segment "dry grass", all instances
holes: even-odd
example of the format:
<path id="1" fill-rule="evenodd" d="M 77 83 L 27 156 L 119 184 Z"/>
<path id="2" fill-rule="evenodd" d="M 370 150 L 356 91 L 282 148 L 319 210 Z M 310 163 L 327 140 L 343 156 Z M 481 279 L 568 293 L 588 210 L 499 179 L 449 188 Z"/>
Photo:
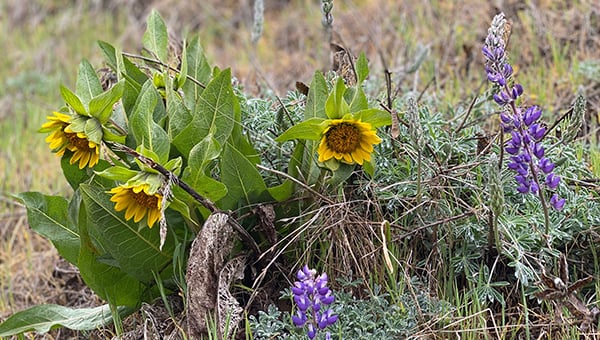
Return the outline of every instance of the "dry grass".
<path id="1" fill-rule="evenodd" d="M 0 320 L 18 310 L 40 303 L 55 303 L 81 306 L 98 302 L 78 281 L 78 276 L 60 260 L 50 244 L 27 228 L 25 210 L 10 198 L 11 193 L 36 189 L 45 193 L 68 193 L 68 187 L 59 174 L 58 160 L 45 149 L 43 137 L 35 133 L 47 113 L 60 106 L 57 83 L 73 86 L 77 64 L 81 58 L 89 58 L 99 66 L 100 52 L 94 47 L 96 39 L 105 39 L 131 53 L 139 50 L 145 16 L 153 6 L 160 11 L 176 34 L 199 33 L 208 57 L 219 67 L 230 67 L 249 93 L 257 94 L 269 87 L 280 95 L 293 88 L 296 81 L 308 82 L 315 70 L 330 69 L 329 42 L 324 39 L 319 9 L 314 0 L 267 1 L 264 36 L 254 46 L 250 41 L 252 1 L 142 1 L 118 0 L 93 1 L 75 8 L 67 0 L 41 1 L 10 0 L 1 6 L 0 25 L 11 36 L 1 38 L 6 66 L 0 70 L 0 76 L 5 80 L 0 91 L 0 141 L 0 173 L 3 177 L 0 195 Z M 484 3 L 475 0 L 422 2 L 385 0 L 372 1 L 335 2 L 334 15 L 335 40 L 355 52 L 365 51 L 371 63 L 372 77 L 383 79 L 384 66 L 390 70 L 396 87 L 402 90 L 428 91 L 447 100 L 451 106 L 469 103 L 484 79 L 480 47 L 491 18 L 498 10 L 492 2 Z M 519 79 L 531 95 L 528 100 L 544 106 L 548 115 L 557 116 L 569 106 L 576 88 L 581 85 L 586 88 L 590 105 L 588 131 L 597 129 L 597 117 L 600 106 L 600 86 L 573 71 L 580 61 L 600 59 L 600 5 L 592 0 L 554 2 L 544 0 L 535 2 L 506 1 L 501 8 L 513 22 L 513 34 L 509 46 L 511 58 L 515 60 Z M 406 66 L 411 64 L 420 45 L 430 48 L 430 55 L 418 74 L 406 74 Z M 55 34 L 47 33 L 51 26 Z"/>

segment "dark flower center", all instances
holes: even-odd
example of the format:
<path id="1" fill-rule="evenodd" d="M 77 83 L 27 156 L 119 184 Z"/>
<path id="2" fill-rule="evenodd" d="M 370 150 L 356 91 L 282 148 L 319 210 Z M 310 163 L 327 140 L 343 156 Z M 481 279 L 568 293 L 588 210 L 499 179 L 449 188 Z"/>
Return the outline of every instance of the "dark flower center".
<path id="1" fill-rule="evenodd" d="M 64 132 L 70 144 L 74 146 L 78 149 L 84 151 L 89 151 L 93 149 L 89 147 L 89 142 L 87 139 L 78 137 L 76 133 L 72 133 Z"/>
<path id="2" fill-rule="evenodd" d="M 158 197 L 153 195 L 148 195 L 143 191 L 136 193 L 131 188 L 130 191 L 130 197 L 139 205 L 147 208 L 151 208 L 154 209 L 158 207 Z"/>
<path id="3" fill-rule="evenodd" d="M 342 123 L 337 125 L 333 126 L 327 131 L 325 136 L 327 145 L 329 148 L 335 152 L 342 153 L 350 153 L 356 150 L 360 143 L 360 132 L 358 128 L 354 125 L 349 123 Z"/>

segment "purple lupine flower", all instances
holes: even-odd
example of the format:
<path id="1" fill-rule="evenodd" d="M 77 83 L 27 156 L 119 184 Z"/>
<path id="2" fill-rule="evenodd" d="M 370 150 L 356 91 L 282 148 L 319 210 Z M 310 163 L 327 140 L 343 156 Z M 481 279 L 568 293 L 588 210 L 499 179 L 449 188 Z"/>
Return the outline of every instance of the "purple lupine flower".
<path id="1" fill-rule="evenodd" d="M 297 314 L 292 315 L 292 321 L 298 327 L 302 327 L 306 326 L 308 339 L 314 339 L 318 331 L 322 330 L 336 322 L 338 318 L 329 307 L 335 300 L 331 290 L 327 287 L 328 277 L 326 273 L 316 276 L 316 270 L 311 269 L 306 265 L 296 274 L 297 280 L 291 288 L 293 295 L 293 299 L 297 308 Z M 326 332 L 326 339 L 330 338 L 329 332 Z"/>
<path id="2" fill-rule="evenodd" d="M 502 131 L 511 134 L 511 139 L 504 145 L 504 150 L 511 155 L 507 167 L 516 172 L 517 191 L 523 194 L 531 193 L 542 195 L 540 186 L 544 184 L 546 188 L 553 190 L 557 188 L 561 178 L 553 173 L 555 165 L 549 158 L 545 157 L 545 150 L 542 144 L 546 129 L 538 122 L 542 115 L 542 110 L 536 106 L 532 106 L 525 109 L 517 106 L 516 101 L 524 92 L 522 85 L 515 83 L 511 86 L 510 79 L 513 74 L 513 67 L 507 62 L 504 34 L 506 22 L 503 12 L 495 16 L 489 29 L 482 51 L 485 58 L 485 68 L 488 80 L 497 86 L 497 93 L 493 95 L 494 101 L 504 109 L 500 116 Z M 557 210 L 561 210 L 565 203 L 565 199 L 561 199 L 555 193 L 550 200 L 550 205 Z"/>

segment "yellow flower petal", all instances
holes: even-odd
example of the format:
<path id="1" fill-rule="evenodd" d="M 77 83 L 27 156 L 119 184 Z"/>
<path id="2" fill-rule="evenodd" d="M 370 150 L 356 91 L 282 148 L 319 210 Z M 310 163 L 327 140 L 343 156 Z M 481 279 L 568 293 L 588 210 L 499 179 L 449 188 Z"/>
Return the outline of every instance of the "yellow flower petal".
<path id="1" fill-rule="evenodd" d="M 160 217 L 160 210 L 156 209 L 149 209 L 148 212 L 148 216 L 147 223 L 149 228 L 153 228 L 152 227 Z"/>

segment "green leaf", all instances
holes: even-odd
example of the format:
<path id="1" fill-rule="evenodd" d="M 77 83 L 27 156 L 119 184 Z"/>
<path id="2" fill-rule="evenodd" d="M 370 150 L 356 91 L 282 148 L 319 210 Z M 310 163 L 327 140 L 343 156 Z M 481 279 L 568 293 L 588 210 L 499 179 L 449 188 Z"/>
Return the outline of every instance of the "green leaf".
<path id="1" fill-rule="evenodd" d="M 287 179 L 284 182 L 276 186 L 267 188 L 269 193 L 276 201 L 280 202 L 284 201 L 288 199 L 292 196 L 294 189 L 294 184 L 291 180 Z"/>
<path id="2" fill-rule="evenodd" d="M 289 174 L 297 178 L 300 176 L 305 179 L 307 184 L 311 185 L 317 183 L 321 175 L 321 170 L 318 165 L 316 157 L 319 143 L 318 140 L 324 127 L 319 127 L 319 136 L 313 140 L 304 141 L 297 144 L 289 165 Z M 327 116 L 325 107 L 329 91 L 326 81 L 321 72 L 316 71 L 310 86 L 310 89 L 308 94 L 305 115 L 305 120 L 317 117 L 324 120 Z M 298 171 L 302 174 L 301 176 Z"/>
<path id="3" fill-rule="evenodd" d="M 350 94 L 349 98 L 350 104 L 349 112 L 355 112 L 367 109 L 369 108 L 368 100 L 362 88 L 363 87 L 353 87 L 347 89 L 346 94 Z"/>
<path id="4" fill-rule="evenodd" d="M 205 56 L 198 37 L 196 36 L 189 41 L 182 59 L 187 61 L 188 67 L 187 75 L 198 82 L 203 84 L 207 84 L 211 76 L 211 68 Z M 185 95 L 186 105 L 189 109 L 194 109 L 204 89 L 192 81 L 187 80 L 183 86 L 183 91 Z"/>
<path id="5" fill-rule="evenodd" d="M 353 114 L 353 118 L 371 124 L 373 128 L 378 128 L 378 127 L 391 125 L 392 121 L 391 120 L 391 115 L 387 112 L 377 109 L 368 109 L 357 112 Z"/>
<path id="6" fill-rule="evenodd" d="M 192 147 L 202 140 L 208 133 L 213 133 L 216 139 L 222 146 L 232 133 L 235 122 L 235 97 L 231 83 L 231 74 L 229 69 L 226 69 L 210 82 L 202 93 L 191 123 L 185 128 L 173 139 L 173 143 L 183 155 L 188 155 Z"/>
<path id="7" fill-rule="evenodd" d="M 76 265 L 79 252 L 80 239 L 78 230 L 74 222 L 69 219 L 68 212 L 68 202 L 62 196 L 49 196 L 36 192 L 26 192 L 16 195 L 23 203 L 27 208 L 28 223 L 34 231 L 51 241 L 61 256 L 71 263 Z"/>
<path id="8" fill-rule="evenodd" d="M 147 19 L 147 28 L 142 39 L 143 46 L 157 58 L 157 59 L 166 64 L 168 60 L 168 39 L 167 28 L 163 20 L 156 10 L 152 10 Z"/>
<path id="9" fill-rule="evenodd" d="M 90 236 L 89 229 L 90 224 L 85 204 L 79 204 L 79 227 L 81 243 L 77 266 L 86 285 L 92 289 L 102 299 L 110 301 L 115 305 L 130 306 L 134 307 L 139 305 L 141 297 L 144 292 L 144 285 L 134 278 L 115 266 L 101 262 L 101 256 L 106 256 L 106 251 L 97 248 L 102 245 L 93 242 Z"/>
<path id="10" fill-rule="evenodd" d="M 179 135 L 191 122 L 193 118 L 191 113 L 189 109 L 185 106 L 184 102 L 180 95 L 171 88 L 167 88 L 167 93 L 166 104 L 167 116 L 169 117 L 168 126 L 168 132 L 169 136 L 173 137 Z"/>
<path id="11" fill-rule="evenodd" d="M 356 73 L 358 78 L 357 86 L 358 88 L 367 77 L 369 73 L 368 61 L 364 52 L 361 52 L 358 59 L 355 64 Z"/>
<path id="12" fill-rule="evenodd" d="M 116 102 L 120 100 L 123 94 L 124 88 L 124 80 L 122 80 L 117 83 L 111 88 L 107 91 L 91 99 L 89 106 L 89 112 L 90 116 L 97 118 L 102 124 L 106 123 L 110 118 L 112 114 L 113 106 Z"/>
<path id="13" fill-rule="evenodd" d="M 306 107 L 304 117 L 305 120 L 311 118 L 319 117 L 322 118 L 327 118 L 327 114 L 325 112 L 325 105 L 328 95 L 328 88 L 327 83 L 321 72 L 316 71 L 310 85 L 309 94 L 308 92 Z"/>
<path id="14" fill-rule="evenodd" d="M 97 42 L 104 55 L 105 59 L 110 67 L 114 70 L 118 70 L 117 57 L 117 52 L 114 46 L 113 47 L 110 43 L 100 40 L 97 41 Z"/>
<path id="15" fill-rule="evenodd" d="M 346 90 L 346 87 L 342 78 L 339 77 L 336 83 L 325 104 L 325 111 L 327 115 L 330 119 L 338 119 L 342 117 L 349 112 L 349 108 L 348 104 L 344 98 L 344 94 Z"/>
<path id="16" fill-rule="evenodd" d="M 75 330 L 81 331 L 98 329 L 113 322 L 113 317 L 109 305 L 104 305 L 91 308 L 73 308 L 52 304 L 46 304 L 44 305 L 38 305 L 14 314 L 4 321 L 0 326 L 0 337 L 6 337 L 34 331 L 40 333 L 45 333 L 53 329 L 64 327 Z M 117 308 L 117 312 L 122 318 L 130 314 L 135 310 L 130 308 L 121 306 Z"/>
<path id="17" fill-rule="evenodd" d="M 363 164 L 363 168 L 366 173 L 367 173 L 372 179 L 375 171 L 375 163 L 373 159 L 374 155 L 372 155 L 372 160 L 370 161 L 364 161 Z"/>
<path id="18" fill-rule="evenodd" d="M 354 164 L 348 164 L 339 162 L 339 167 L 337 170 L 333 172 L 333 176 L 328 180 L 329 184 L 335 187 L 340 185 L 350 177 L 354 170 L 355 166 Z"/>
<path id="19" fill-rule="evenodd" d="M 184 41 L 183 46 L 182 54 L 181 63 L 179 74 L 177 76 L 177 88 L 179 89 L 183 87 L 187 79 L 188 65 L 188 60 L 185 56 L 187 55 L 187 41 Z"/>
<path id="20" fill-rule="evenodd" d="M 76 93 L 86 108 L 91 99 L 96 96 L 102 93 L 103 91 L 102 87 L 96 72 L 92 66 L 88 61 L 84 59 L 80 64 L 77 76 L 76 89 Z"/>
<path id="21" fill-rule="evenodd" d="M 195 171 L 204 172 L 207 166 L 210 162 L 218 157 L 221 153 L 222 149 L 220 143 L 214 138 L 212 134 L 209 134 L 199 143 L 194 146 L 190 152 L 188 160 L 188 166 L 192 168 Z"/>
<path id="22" fill-rule="evenodd" d="M 172 235 L 168 235 L 167 240 L 162 250 L 159 249 L 160 238 L 158 228 L 147 228 L 144 218 L 139 224 L 132 221 L 125 221 L 124 212 L 116 212 L 114 208 L 115 204 L 109 200 L 109 196 L 104 189 L 92 185 L 82 184 L 80 188 L 87 213 L 87 222 L 90 238 L 104 250 L 108 252 L 118 265 L 121 270 L 141 282 L 150 283 L 153 279 L 152 271 L 161 273 L 172 260 L 172 251 L 174 247 Z"/>
<path id="23" fill-rule="evenodd" d="M 322 118 L 310 118 L 291 127 L 287 130 L 281 135 L 276 138 L 275 141 L 282 142 L 290 140 L 297 139 L 319 140 L 323 131 L 327 125 L 323 123 L 327 121 Z"/>
<path id="24" fill-rule="evenodd" d="M 157 154 L 159 163 L 167 162 L 170 149 L 170 143 L 168 134 L 157 124 L 153 120 L 155 109 L 161 98 L 151 81 L 147 81 L 141 91 L 137 103 L 131 116 L 130 127 L 138 146 L 142 145 Z"/>
<path id="25" fill-rule="evenodd" d="M 227 193 L 227 187 L 222 183 L 215 180 L 207 175 L 207 168 L 210 162 L 220 156 L 222 149 L 219 143 L 209 134 L 199 143 L 193 147 L 189 154 L 188 166 L 184 172 L 182 179 L 201 195 L 215 202 L 224 197 Z"/>
<path id="26" fill-rule="evenodd" d="M 81 115 L 87 116 L 87 110 L 78 96 L 65 86 L 61 85 L 60 88 L 61 95 L 67 104 L 77 113 Z"/>
<path id="27" fill-rule="evenodd" d="M 133 177 L 139 173 L 139 171 L 129 169 L 124 167 L 118 166 L 113 166 L 101 171 L 95 173 L 99 176 L 111 180 L 122 182 L 126 182 Z"/>
<path id="28" fill-rule="evenodd" d="M 227 187 L 228 191 L 226 196 L 218 202 L 220 208 L 227 210 L 231 210 L 254 203 L 266 190 L 266 186 L 262 178 L 255 165 L 251 162 L 240 152 L 232 145 L 228 143 L 224 148 L 221 160 L 221 180 Z"/>
<path id="29" fill-rule="evenodd" d="M 61 167 L 64 176 L 70 185 L 74 190 L 78 188 L 80 183 L 84 182 L 90 178 L 87 168 L 79 169 L 78 162 L 71 164 L 70 160 L 73 154 L 69 150 L 61 157 Z M 100 159 L 99 163 L 104 161 Z"/>

